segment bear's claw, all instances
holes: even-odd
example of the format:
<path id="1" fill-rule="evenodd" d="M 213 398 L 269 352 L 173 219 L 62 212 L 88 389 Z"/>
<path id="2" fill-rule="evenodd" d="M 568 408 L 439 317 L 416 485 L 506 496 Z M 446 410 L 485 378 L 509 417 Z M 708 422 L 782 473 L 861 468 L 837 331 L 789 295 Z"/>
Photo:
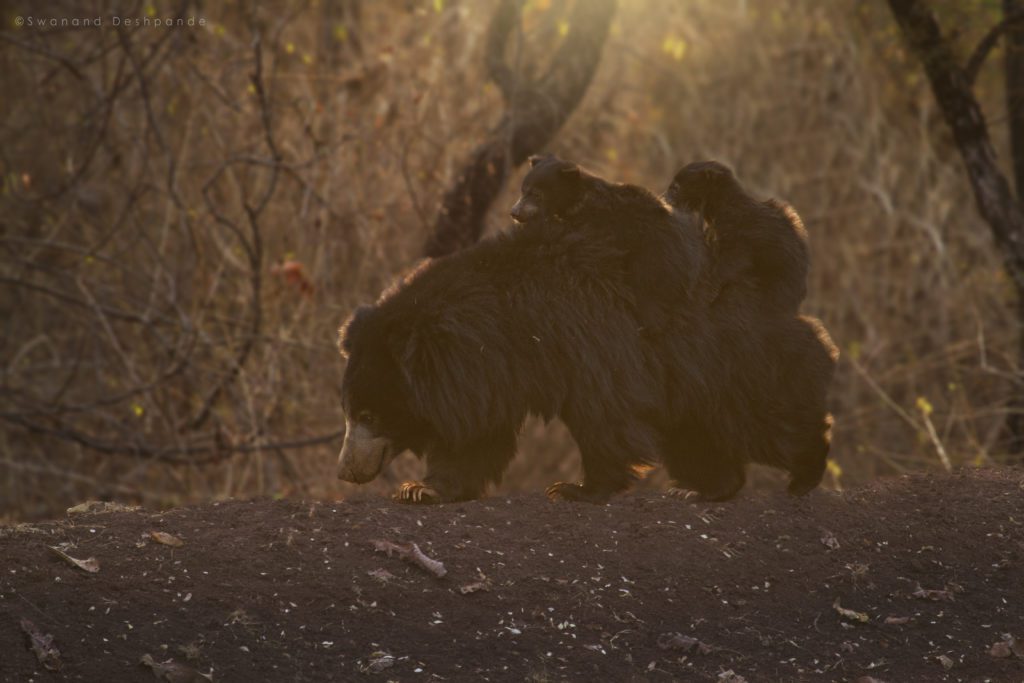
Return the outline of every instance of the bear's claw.
<path id="1" fill-rule="evenodd" d="M 545 492 L 549 499 L 554 500 L 567 500 L 572 501 L 577 500 L 582 487 L 581 485 L 564 482 L 556 482 L 548 487 Z"/>
<path id="2" fill-rule="evenodd" d="M 669 496 L 680 499 L 684 501 L 696 504 L 702 504 L 721 503 L 726 502 L 736 495 L 733 491 L 725 494 L 710 494 L 679 487 L 671 487 L 667 492 Z"/>
<path id="3" fill-rule="evenodd" d="M 667 492 L 669 496 L 686 500 L 696 497 L 699 499 L 699 493 L 696 491 L 679 487 L 670 487 Z"/>
<path id="4" fill-rule="evenodd" d="M 441 496 L 436 490 L 420 482 L 412 481 L 402 483 L 399 489 L 394 495 L 395 500 L 406 503 L 423 504 L 428 504 L 441 502 Z"/>
<path id="5" fill-rule="evenodd" d="M 595 492 L 587 489 L 585 486 L 566 482 L 557 482 L 546 489 L 546 495 L 552 500 L 561 500 L 577 502 L 586 502 L 603 504 L 610 498 L 607 494 Z"/>

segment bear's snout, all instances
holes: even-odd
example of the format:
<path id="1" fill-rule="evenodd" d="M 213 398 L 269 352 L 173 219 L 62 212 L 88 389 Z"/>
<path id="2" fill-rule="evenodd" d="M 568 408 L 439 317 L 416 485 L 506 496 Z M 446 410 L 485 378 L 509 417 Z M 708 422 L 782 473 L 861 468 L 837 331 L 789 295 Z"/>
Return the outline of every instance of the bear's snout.
<path id="1" fill-rule="evenodd" d="M 523 223 L 527 222 L 535 216 L 537 212 L 537 206 L 524 198 L 520 198 L 513 206 L 510 211 L 510 216 L 517 222 Z"/>
<path id="2" fill-rule="evenodd" d="M 383 468 L 391 450 L 390 442 L 387 438 L 374 435 L 370 429 L 359 423 L 347 423 L 346 435 L 338 462 L 337 475 L 339 479 L 353 483 L 366 483 L 375 478 Z"/>

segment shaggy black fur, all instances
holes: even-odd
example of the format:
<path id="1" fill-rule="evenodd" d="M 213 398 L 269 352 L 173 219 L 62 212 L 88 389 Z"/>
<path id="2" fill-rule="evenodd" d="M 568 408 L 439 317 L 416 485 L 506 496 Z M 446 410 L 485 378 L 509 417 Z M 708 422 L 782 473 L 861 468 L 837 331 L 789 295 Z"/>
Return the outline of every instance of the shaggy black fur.
<path id="1" fill-rule="evenodd" d="M 799 494 L 816 486 L 824 469 L 830 422 L 824 400 L 835 362 L 835 349 L 824 330 L 811 318 L 766 318 L 759 303 L 744 300 L 712 310 L 696 304 L 663 310 L 659 336 L 644 334 L 638 319 L 635 277 L 627 247 L 610 231 L 581 231 L 560 220 L 537 220 L 451 256 L 423 265 L 371 306 L 359 309 L 343 331 L 342 348 L 349 358 L 342 386 L 344 412 L 400 449 L 410 449 L 427 460 L 425 484 L 435 491 L 434 501 L 479 498 L 488 483 L 499 481 L 515 451 L 516 436 L 527 414 L 563 419 L 580 448 L 585 479 L 581 485 L 555 484 L 550 493 L 563 498 L 598 501 L 630 486 L 637 466 L 662 462 L 678 483 L 713 499 L 728 499 L 743 486 L 745 464 L 755 460 L 791 471 L 791 491 Z"/>
<path id="2" fill-rule="evenodd" d="M 708 223 L 719 292 L 735 285 L 753 281 L 756 285 L 756 295 L 776 311 L 786 314 L 795 314 L 806 295 L 806 286 L 809 260 L 806 233 L 800 218 L 792 208 L 775 200 L 759 201 L 747 194 L 730 169 L 716 161 L 704 161 L 689 164 L 679 171 L 665 194 L 666 201 L 675 207 L 699 212 Z"/>
<path id="3" fill-rule="evenodd" d="M 640 321 L 645 329 L 657 332 L 668 314 L 691 303 L 704 269 L 703 259 L 706 251 L 699 219 L 689 211 L 675 211 L 654 194 L 639 186 L 609 182 L 553 155 L 530 157 L 531 169 L 522 182 L 522 195 L 510 212 L 515 221 L 523 223 L 541 220 L 559 222 L 572 229 L 585 230 L 597 239 L 610 239 L 623 251 L 628 282 L 634 293 Z"/>

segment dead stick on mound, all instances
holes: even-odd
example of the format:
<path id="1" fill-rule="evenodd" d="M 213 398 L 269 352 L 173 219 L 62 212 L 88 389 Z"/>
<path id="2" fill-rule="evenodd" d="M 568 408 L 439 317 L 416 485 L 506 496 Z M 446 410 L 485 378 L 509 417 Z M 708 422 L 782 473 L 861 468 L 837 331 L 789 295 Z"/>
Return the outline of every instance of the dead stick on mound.
<path id="1" fill-rule="evenodd" d="M 422 552 L 416 543 L 400 544 L 385 540 L 376 540 L 372 541 L 375 551 L 386 552 L 389 557 L 396 553 L 402 559 L 440 578 L 446 576 L 447 570 L 441 562 L 428 557 Z"/>

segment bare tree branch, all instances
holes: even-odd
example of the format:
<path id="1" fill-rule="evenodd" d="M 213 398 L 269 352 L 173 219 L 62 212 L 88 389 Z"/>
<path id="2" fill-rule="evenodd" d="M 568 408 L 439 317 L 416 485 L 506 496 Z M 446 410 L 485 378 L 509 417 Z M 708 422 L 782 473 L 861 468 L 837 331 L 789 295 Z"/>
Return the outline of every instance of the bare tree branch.
<path id="1" fill-rule="evenodd" d="M 306 438 L 264 442 L 259 440 L 236 444 L 227 443 L 215 434 L 204 436 L 209 445 L 197 445 L 157 447 L 138 441 L 108 441 L 59 422 L 53 427 L 32 421 L 22 415 L 10 413 L 0 413 L 0 418 L 35 433 L 71 441 L 97 452 L 115 455 L 132 455 L 169 463 L 198 465 L 219 461 L 233 454 L 299 448 L 324 444 L 343 438 L 345 431 L 341 430 Z"/>
<path id="2" fill-rule="evenodd" d="M 1006 13 L 1003 19 L 989 30 L 976 47 L 967 61 L 964 70 L 968 86 L 973 86 L 979 72 L 985 61 L 998 42 L 999 38 L 1013 28 L 1024 24 L 1024 12 L 1018 11 L 1012 14 Z"/>
<path id="3" fill-rule="evenodd" d="M 979 211 L 990 227 L 1002 254 L 1008 273 L 1014 281 L 1019 292 L 1024 293 L 1024 213 L 1012 194 L 1008 181 L 999 168 L 982 111 L 970 88 L 965 72 L 958 65 L 951 47 L 942 35 L 934 15 L 922 0 L 889 0 L 890 7 L 910 48 L 922 61 L 936 99 L 953 134 L 954 139 L 965 165 Z"/>
<path id="4" fill-rule="evenodd" d="M 259 223 L 260 217 L 274 193 L 279 175 L 279 163 L 282 158 L 274 138 L 270 110 L 270 103 L 264 86 L 262 42 L 258 35 L 253 42 L 254 71 L 250 79 L 257 97 L 264 141 L 272 156 L 269 181 L 265 190 L 255 206 L 246 202 L 244 208 L 250 227 L 250 240 L 246 240 L 236 226 L 216 211 L 206 192 L 213 180 L 204 188 L 204 198 L 220 222 L 229 226 L 242 241 L 247 251 L 250 268 L 251 301 L 250 310 L 250 328 L 236 356 L 228 370 L 207 394 L 199 410 L 188 424 L 188 429 L 195 430 L 202 426 L 210 416 L 212 408 L 227 385 L 237 377 L 256 344 L 262 320 L 261 292 L 262 288 L 262 239 Z"/>

